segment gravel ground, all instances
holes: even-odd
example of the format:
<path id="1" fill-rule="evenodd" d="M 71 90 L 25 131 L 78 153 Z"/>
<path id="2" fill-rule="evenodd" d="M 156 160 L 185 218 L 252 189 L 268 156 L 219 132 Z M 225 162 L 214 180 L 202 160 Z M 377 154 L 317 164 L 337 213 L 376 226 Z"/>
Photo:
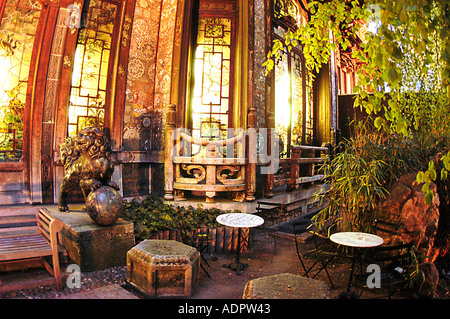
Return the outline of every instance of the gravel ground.
<path id="1" fill-rule="evenodd" d="M 252 249 L 240 257 L 251 265 L 241 276 L 237 275 L 221 266 L 230 262 L 234 259 L 234 254 L 215 254 L 213 258 L 207 256 L 211 268 L 207 268 L 212 277 L 208 279 L 204 273 L 200 272 L 200 281 L 198 291 L 194 297 L 198 299 L 206 298 L 219 299 L 240 298 L 246 282 L 257 277 L 287 272 L 297 274 L 300 268 L 295 249 L 295 245 L 292 239 L 281 237 L 277 238 L 276 254 L 273 247 L 273 239 L 263 232 L 256 232 Z M 126 265 L 93 272 L 82 272 L 81 277 L 81 288 L 70 289 L 65 284 L 67 279 L 63 279 L 64 288 L 61 292 L 56 290 L 54 285 L 4 293 L 0 293 L 0 299 L 58 299 L 78 293 L 114 284 L 121 286 L 140 298 L 144 297 L 129 287 L 126 281 Z M 348 282 L 349 258 L 335 258 L 328 268 L 333 279 L 336 289 L 331 289 L 332 298 L 337 298 L 338 294 L 344 290 Z M 450 299 L 450 272 L 448 267 L 443 267 L 436 298 L 441 299 Z M 381 298 L 377 291 L 365 291 L 364 298 Z M 303 245 L 305 252 L 313 247 L 313 243 L 308 242 Z M 328 283 L 327 278 L 323 272 L 316 278 Z M 66 265 L 60 270 L 64 273 Z M 448 259 L 443 263 L 448 266 Z M 395 298 L 405 298 L 400 295 Z M 45 273 L 45 269 L 40 271 Z"/>
<path id="2" fill-rule="evenodd" d="M 121 267 L 116 267 L 98 271 L 88 272 L 83 272 L 81 276 L 81 288 L 69 288 L 65 285 L 63 291 L 57 291 L 54 286 L 47 286 L 26 290 L 8 292 L 4 293 L 0 293 L 0 299 L 56 299 L 84 291 L 90 290 L 104 286 L 114 284 L 123 285 L 126 289 L 126 266 Z"/>

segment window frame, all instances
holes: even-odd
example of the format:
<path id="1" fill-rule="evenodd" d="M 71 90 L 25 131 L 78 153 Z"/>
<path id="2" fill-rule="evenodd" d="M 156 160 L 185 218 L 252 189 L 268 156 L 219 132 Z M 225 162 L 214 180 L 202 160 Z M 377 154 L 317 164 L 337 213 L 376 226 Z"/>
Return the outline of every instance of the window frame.
<path id="1" fill-rule="evenodd" d="M 40 11 L 39 18 L 37 22 L 33 42 L 31 52 L 30 64 L 28 70 L 27 82 L 20 80 L 19 83 L 26 83 L 26 91 L 23 111 L 22 126 L 23 124 L 22 133 L 22 146 L 19 151 L 21 154 L 18 159 L 10 161 L 0 161 L 0 170 L 11 171 L 21 171 L 27 168 L 25 163 L 29 160 L 30 134 L 30 118 L 32 99 L 29 97 L 32 95 L 35 72 L 38 63 L 37 58 L 39 52 L 38 44 L 40 43 L 43 32 L 44 22 L 43 24 L 46 8 L 41 2 L 37 1 L 35 2 L 39 2 L 40 8 L 35 8 Z M 3 1 L 0 4 L 0 25 L 2 22 L 4 12 L 7 6 L 7 1 Z M 17 152 L 13 149 L 6 152 Z"/>
<path id="2" fill-rule="evenodd" d="M 102 114 L 101 124 L 101 128 L 111 130 L 112 124 L 110 118 L 113 111 L 115 91 L 110 89 L 110 88 L 115 86 L 117 79 L 117 74 L 115 74 L 115 65 L 118 58 L 120 45 L 119 41 L 121 28 L 121 16 L 125 6 L 119 2 L 121 1 L 113 0 L 100 0 L 101 3 L 107 3 L 116 6 L 116 10 L 114 19 L 112 23 L 113 27 L 111 34 L 111 39 L 109 44 L 108 63 L 106 70 L 106 80 L 105 89 L 99 89 L 101 73 L 97 74 L 97 92 L 104 91 L 103 107 L 92 107 L 92 104 L 84 106 L 88 109 L 91 108 L 96 109 L 99 114 Z M 93 29 L 82 25 L 77 31 L 72 44 L 68 50 L 72 50 L 70 55 L 74 60 L 77 49 L 82 30 L 88 30 L 84 32 L 88 32 Z M 78 87 L 73 86 L 73 77 L 74 65 L 72 65 L 70 69 L 69 85 L 67 95 L 68 105 L 67 113 L 69 110 L 72 97 L 72 91 Z M 82 6 L 83 11 L 82 22 L 87 19 L 87 15 L 91 13 L 92 10 L 97 9 L 97 7 L 90 7 L 90 3 L 85 0 Z M 75 123 L 70 122 L 70 114 L 68 114 L 65 120 L 66 128 L 66 136 L 69 136 L 69 126 L 75 125 Z M 80 98 L 87 98 L 88 101 L 96 99 L 98 97 L 86 97 L 80 96 Z M 85 118 L 98 118 L 97 116 L 91 117 L 89 115 L 89 111 L 87 111 Z M 73 107 L 82 107 L 80 104 Z M 98 30 L 95 33 L 103 32 Z M 80 86 L 79 90 L 84 89 Z M 78 126 L 78 119 L 76 123 Z M 74 64 L 75 60 L 71 63 Z"/>
<path id="3" fill-rule="evenodd" d="M 210 114 L 224 114 L 228 113 L 228 117 L 227 130 L 234 127 L 235 99 L 234 93 L 236 84 L 235 81 L 236 58 L 237 50 L 236 46 L 237 40 L 237 28 L 238 20 L 237 4 L 235 0 L 225 0 L 221 1 L 211 0 L 200 0 L 197 5 L 193 5 L 193 11 L 191 23 L 192 33 L 190 44 L 190 51 L 188 61 L 188 69 L 186 96 L 185 105 L 186 105 L 184 125 L 188 129 L 193 133 L 193 109 L 194 87 L 196 79 L 194 70 L 195 66 L 195 52 L 198 45 L 197 40 L 198 27 L 200 19 L 207 18 L 230 19 L 231 23 L 230 38 L 231 36 L 230 47 L 230 60 L 228 98 L 228 109 L 226 113 L 222 113 L 210 112 Z M 215 2 L 223 3 L 223 5 L 215 4 Z M 223 6 L 228 6 L 225 11 Z"/>
<path id="4" fill-rule="evenodd" d="M 289 52 L 283 52 L 280 58 L 287 59 L 290 86 L 288 99 L 290 112 L 289 117 L 289 124 L 287 130 L 287 139 L 286 151 L 284 155 L 280 149 L 280 156 L 290 158 L 290 147 L 292 145 L 292 125 L 293 101 L 292 72 L 292 60 L 294 54 L 299 56 L 302 64 L 302 117 L 301 121 L 302 125 L 301 132 L 301 145 L 311 145 L 314 143 L 316 134 L 315 125 L 317 118 L 314 103 L 314 86 L 311 78 L 311 73 L 307 69 L 302 50 L 304 49 L 300 43 Z M 292 16 L 277 14 L 275 11 L 275 0 L 273 14 L 272 12 L 271 36 L 273 40 L 277 39 L 278 40 L 283 41 L 285 40 L 274 31 L 278 28 L 282 28 L 286 32 L 289 30 L 293 31 L 297 30 L 296 21 Z M 273 91 L 272 108 L 274 116 L 274 125 L 277 126 L 276 117 L 276 87 L 275 72 L 273 72 Z M 310 113 L 310 119 L 306 118 Z M 307 126 L 309 122 L 310 126 L 308 128 Z M 301 12 L 301 8 L 297 9 Z M 279 61 L 275 61 L 276 65 Z M 308 114 L 308 107 L 310 108 Z"/>

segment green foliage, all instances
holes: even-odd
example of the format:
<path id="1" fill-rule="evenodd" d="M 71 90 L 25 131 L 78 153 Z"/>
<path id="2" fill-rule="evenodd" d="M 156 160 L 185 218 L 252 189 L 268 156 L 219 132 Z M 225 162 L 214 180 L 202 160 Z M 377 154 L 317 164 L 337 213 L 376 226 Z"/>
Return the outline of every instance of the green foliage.
<path id="1" fill-rule="evenodd" d="M 1 106 L 0 107 L 0 161 L 15 161 L 19 160 L 22 154 L 23 142 L 22 143 L 23 135 L 23 117 L 25 104 L 19 100 L 20 88 L 20 84 L 10 90 L 5 92 L 10 98 L 9 103 Z M 8 151 L 6 152 L 1 152 L 2 151 Z"/>
<path id="2" fill-rule="evenodd" d="M 327 63 L 331 53 L 339 45 L 345 50 L 350 44 L 347 34 L 350 29 L 342 28 L 343 25 L 351 24 L 363 16 L 365 8 L 360 7 L 359 1 L 349 1 L 351 2 L 337 1 L 322 2 L 316 1 L 309 1 L 308 4 L 311 15 L 311 19 L 306 25 L 290 31 L 286 32 L 285 41 L 274 40 L 273 47 L 267 56 L 268 60 L 263 64 L 266 68 L 266 75 L 274 68 L 273 58 L 280 58 L 280 51 L 289 50 L 298 45 L 299 43 L 303 45 L 303 51 L 307 66 L 311 70 L 319 71 L 322 64 Z M 353 31 L 357 31 L 359 27 L 355 26 Z M 332 41 L 334 37 L 337 41 Z"/>
<path id="3" fill-rule="evenodd" d="M 150 195 L 141 202 L 134 198 L 130 203 L 125 203 L 124 210 L 124 214 L 123 218 L 134 223 L 135 234 L 141 239 L 150 238 L 159 231 L 183 229 L 187 231 L 202 227 L 216 227 L 220 226 L 216 221 L 216 217 L 225 212 L 216 208 L 204 209 L 199 204 L 196 209 L 191 206 L 187 207 L 174 207 L 165 203 L 158 197 L 154 195 Z"/>
<path id="4" fill-rule="evenodd" d="M 434 135 L 404 137 L 397 134 L 382 134 L 364 129 L 357 136 L 349 141 L 344 142 L 344 151 L 335 156 L 329 163 L 325 163 L 323 167 L 328 177 L 326 181 L 329 188 L 327 193 L 319 196 L 329 200 L 329 205 L 314 217 L 316 223 L 321 225 L 326 220 L 332 220 L 338 218 L 337 223 L 339 229 L 345 231 L 367 231 L 373 223 L 373 212 L 378 202 L 388 194 L 387 190 L 391 184 L 404 174 L 415 172 L 426 167 L 430 157 L 440 154 L 448 143 L 446 135 L 432 136 Z M 434 148 L 429 146 L 434 144 Z M 424 187 L 428 187 L 425 182 Z"/>
<path id="5" fill-rule="evenodd" d="M 373 210 L 378 200 L 385 197 L 387 192 L 383 185 L 386 178 L 386 162 L 367 154 L 368 147 L 362 152 L 358 145 L 359 141 L 354 141 L 353 147 L 349 144 L 346 150 L 324 165 L 323 168 L 327 174 L 327 183 L 329 187 L 328 193 L 320 196 L 329 198 L 329 203 L 324 210 L 323 210 L 313 217 L 316 225 L 324 225 L 324 221 L 329 220 L 335 220 L 337 225 L 338 229 L 348 231 L 362 231 L 372 221 L 369 212 Z M 375 151 L 378 149 L 374 148 L 371 150 Z"/>
<path id="6" fill-rule="evenodd" d="M 325 3 L 309 1 L 310 21 L 296 30 L 286 33 L 285 42 L 277 41 L 267 56 L 268 60 L 264 63 L 267 75 L 273 68 L 274 63 L 271 59 L 279 57 L 282 50 L 290 50 L 294 44 L 301 43 L 308 69 L 318 71 L 323 64 L 328 62 L 332 50 L 349 48 L 349 38 L 357 38 L 360 27 L 359 21 L 375 21 L 379 24 L 376 33 L 367 32 L 359 50 L 353 50 L 352 57 L 360 67 L 357 73 L 358 85 L 355 89 L 355 107 L 361 107 L 370 115 L 374 117 L 374 124 L 377 129 L 388 134 L 398 134 L 403 136 L 431 134 L 438 132 L 445 135 L 450 135 L 450 48 L 450 3 L 446 0 L 432 0 L 428 1 L 406 0 L 393 1 L 377 0 L 368 2 L 331 0 Z M 439 179 L 448 178 L 450 151 L 439 154 L 417 177 L 417 181 L 422 181 L 427 185 Z M 428 190 L 427 200 L 431 200 L 431 194 Z M 440 162 L 440 170 L 435 169 Z"/>

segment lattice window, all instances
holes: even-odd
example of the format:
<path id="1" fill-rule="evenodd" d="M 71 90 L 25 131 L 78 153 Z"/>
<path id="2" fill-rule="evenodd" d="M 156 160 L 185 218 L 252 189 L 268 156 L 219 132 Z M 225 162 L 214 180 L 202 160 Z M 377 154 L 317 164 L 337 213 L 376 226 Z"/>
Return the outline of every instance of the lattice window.
<path id="1" fill-rule="evenodd" d="M 8 0 L 1 18 L 0 33 L 0 162 L 5 161 L 18 161 L 22 157 L 23 147 L 23 140 L 24 118 L 26 99 L 27 86 L 28 80 L 35 35 L 41 11 L 41 6 L 38 1 L 26 0 Z"/>
<path id="2" fill-rule="evenodd" d="M 195 51 L 194 72 L 195 84 L 194 84 L 191 108 L 192 124 L 192 132 L 193 136 L 213 140 L 226 138 L 226 130 L 230 122 L 231 106 L 231 86 L 232 48 L 232 19 L 228 18 L 218 18 L 200 17 L 198 24 L 197 46 Z"/>
<path id="3" fill-rule="evenodd" d="M 301 143 L 308 145 L 312 145 L 314 136 L 314 122 L 315 116 L 314 118 L 313 99 L 313 90 L 312 75 L 307 73 L 306 80 L 306 99 L 305 122 L 305 129 L 304 127 L 305 133 L 304 132 L 305 140 Z"/>
<path id="4" fill-rule="evenodd" d="M 296 49 L 286 53 L 277 62 L 275 68 L 275 120 L 276 128 L 282 140 L 281 147 L 282 155 L 288 155 L 289 145 L 296 144 L 301 144 L 305 142 L 302 139 L 305 133 L 304 120 L 305 111 L 304 107 L 305 89 L 304 84 L 305 80 L 304 69 L 304 61 L 300 51 Z"/>
<path id="5" fill-rule="evenodd" d="M 275 125 L 280 137 L 280 152 L 281 156 L 290 156 L 290 145 L 311 144 L 313 140 L 314 120 L 312 79 L 309 73 L 306 69 L 301 46 L 299 45 L 288 52 L 283 52 L 275 65 Z M 273 32 L 274 39 L 278 39 L 284 42 L 284 37 L 287 30 L 294 25 L 278 19 L 288 16 L 291 18 L 301 19 L 300 11 L 294 1 L 285 1 L 277 0 L 275 3 L 275 22 Z M 294 20 L 297 24 L 301 22 L 300 20 Z"/>
<path id="6" fill-rule="evenodd" d="M 109 68 L 114 27 L 117 11 L 117 5 L 109 2 L 96 0 L 90 0 L 86 20 L 86 24 L 79 32 L 75 53 L 69 105 L 68 135 L 72 135 L 76 134 L 85 127 L 92 126 L 103 128 L 104 124 L 106 96 L 107 96 L 108 68 Z"/>
<path id="7" fill-rule="evenodd" d="M 292 128 L 291 133 L 291 144 L 302 144 L 302 137 L 304 133 L 303 120 L 303 101 L 305 94 L 303 85 L 305 81 L 304 76 L 304 63 L 303 58 L 301 54 L 298 50 L 293 50 L 291 53 L 291 66 L 292 96 L 292 101 L 291 106 L 292 116 L 291 123 Z"/>

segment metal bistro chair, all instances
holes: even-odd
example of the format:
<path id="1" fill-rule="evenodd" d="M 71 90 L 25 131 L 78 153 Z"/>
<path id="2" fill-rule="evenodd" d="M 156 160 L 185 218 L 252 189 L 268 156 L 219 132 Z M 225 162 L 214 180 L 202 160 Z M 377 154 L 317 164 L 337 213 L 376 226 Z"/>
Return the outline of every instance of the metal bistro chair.
<path id="1" fill-rule="evenodd" d="M 389 288 L 389 298 L 391 297 L 406 284 L 406 274 L 403 268 L 405 268 L 412 264 L 413 244 L 410 242 L 400 244 L 385 246 L 385 245 L 373 248 L 370 255 L 367 259 L 367 262 L 376 264 L 381 266 L 381 286 Z M 388 221 L 380 220 L 375 220 L 373 230 L 378 233 L 384 233 L 396 236 L 400 236 L 399 225 Z"/>
<path id="2" fill-rule="evenodd" d="M 334 289 L 334 285 L 326 267 L 333 260 L 336 255 L 336 253 L 327 252 L 318 248 L 317 243 L 317 238 L 320 237 L 318 233 L 309 229 L 312 225 L 310 220 L 304 219 L 293 223 L 295 243 L 298 257 L 305 273 L 303 275 L 310 279 L 309 275 L 314 269 L 319 262 L 321 266 L 318 270 L 312 277 L 313 279 L 323 270 L 325 271 L 333 289 Z M 306 252 L 301 252 L 299 236 L 307 232 L 311 233 L 314 240 L 315 248 Z M 315 258 L 317 258 L 311 266 L 307 269 L 303 260 L 303 257 L 307 257 L 309 255 L 315 255 Z"/>
<path id="3" fill-rule="evenodd" d="M 285 208 L 285 204 L 269 202 L 262 201 L 258 201 L 256 210 L 255 214 L 265 219 L 265 224 L 256 228 L 272 235 L 272 239 L 274 250 L 274 255 L 278 254 L 277 253 L 277 247 L 276 236 L 278 232 L 278 227 L 274 227 L 266 226 L 271 224 L 271 220 L 279 218 L 284 214 Z"/>
<path id="4" fill-rule="evenodd" d="M 376 247 L 373 252 L 374 256 L 370 259 L 371 263 L 382 264 L 380 279 L 381 287 L 387 287 L 389 291 L 388 296 L 390 298 L 399 290 L 406 285 L 407 277 L 404 268 L 411 264 L 411 254 L 413 247 L 412 243 L 383 247 Z"/>
<path id="5" fill-rule="evenodd" d="M 197 233 L 196 230 L 188 230 L 183 222 L 181 222 L 181 227 L 180 231 L 183 243 L 187 245 L 195 248 L 199 251 L 201 259 L 200 266 L 207 276 L 211 278 L 210 274 L 207 271 L 203 265 L 202 261 L 209 267 L 211 268 L 204 256 L 202 254 L 208 246 L 209 234 L 202 234 L 201 232 Z"/>

